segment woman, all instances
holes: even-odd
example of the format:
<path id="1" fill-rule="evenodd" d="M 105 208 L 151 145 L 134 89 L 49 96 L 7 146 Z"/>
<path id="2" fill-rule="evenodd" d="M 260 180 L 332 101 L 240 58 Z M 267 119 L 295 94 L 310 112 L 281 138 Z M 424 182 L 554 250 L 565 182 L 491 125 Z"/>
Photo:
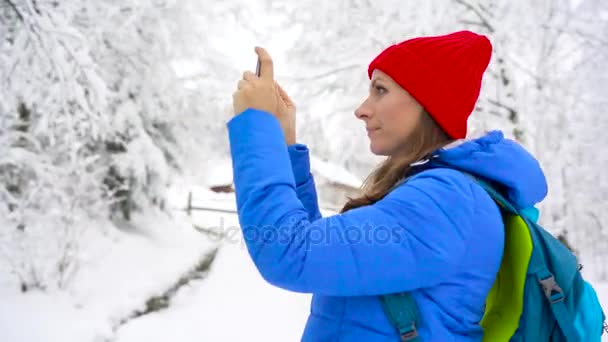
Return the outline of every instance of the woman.
<path id="1" fill-rule="evenodd" d="M 302 339 L 306 341 L 398 341 L 399 337 L 383 310 L 379 295 L 410 291 L 418 308 L 422 324 L 416 329 L 422 341 L 480 341 L 483 333 L 479 323 L 484 311 L 484 303 L 500 266 L 504 240 L 503 224 L 499 210 L 488 194 L 461 171 L 473 174 L 503 186 L 511 201 L 525 209 L 544 199 L 547 191 L 546 181 L 538 162 L 520 146 L 496 131 L 474 140 L 465 141 L 467 121 L 478 98 L 483 74 L 490 60 L 492 46 L 486 37 L 467 31 L 440 36 L 415 38 L 387 48 L 373 60 L 368 69 L 371 82 L 369 95 L 354 113 L 367 129 L 372 153 L 388 157 L 366 180 L 361 197 L 348 200 L 339 215 L 322 218 L 319 212 L 314 182 L 309 169 L 308 151 L 305 145 L 295 143 L 295 106 L 273 79 L 272 59 L 264 49 L 255 48 L 263 66 L 261 76 L 246 71 L 233 96 L 235 116 L 228 124 L 239 218 L 250 255 L 264 278 L 270 283 L 285 289 L 313 294 L 310 314 Z"/>

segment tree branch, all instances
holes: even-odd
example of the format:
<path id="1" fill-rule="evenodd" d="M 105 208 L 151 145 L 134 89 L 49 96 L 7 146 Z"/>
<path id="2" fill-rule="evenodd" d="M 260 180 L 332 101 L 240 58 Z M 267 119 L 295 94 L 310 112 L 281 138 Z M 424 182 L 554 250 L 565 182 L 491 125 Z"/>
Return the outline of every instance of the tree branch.
<path id="1" fill-rule="evenodd" d="M 502 108 L 508 111 L 509 113 L 510 118 L 514 116 L 516 117 L 517 116 L 517 112 L 514 108 L 504 104 L 498 101 L 490 99 L 487 99 L 488 103 L 489 103 L 500 108 Z"/>
<path id="2" fill-rule="evenodd" d="M 19 19 L 23 22 L 24 22 L 24 16 L 14 2 L 10 0 L 4 0 L 4 1 L 9 7 L 13 9 Z"/>
<path id="3" fill-rule="evenodd" d="M 484 12 L 489 16 L 492 16 L 492 14 L 490 10 L 485 5 L 481 3 L 478 4 L 480 10 Z"/>
<path id="4" fill-rule="evenodd" d="M 487 28 L 487 27 L 484 23 L 480 22 L 478 22 L 470 20 L 461 20 L 460 22 L 464 24 L 470 25 L 484 27 L 482 28 Z"/>
<path id="5" fill-rule="evenodd" d="M 490 24 L 478 8 L 475 7 L 466 1 L 464 0 L 453 0 L 457 3 L 462 5 L 469 10 L 475 13 L 482 23 L 484 27 L 488 29 L 489 33 L 494 33 L 495 29 Z"/>
<path id="6" fill-rule="evenodd" d="M 335 74 L 353 69 L 360 68 L 360 64 L 351 64 L 353 65 L 349 65 L 331 70 L 317 75 L 313 75 L 304 77 L 289 77 L 288 79 L 292 81 L 307 81 L 307 80 L 323 78 L 328 77 Z"/>

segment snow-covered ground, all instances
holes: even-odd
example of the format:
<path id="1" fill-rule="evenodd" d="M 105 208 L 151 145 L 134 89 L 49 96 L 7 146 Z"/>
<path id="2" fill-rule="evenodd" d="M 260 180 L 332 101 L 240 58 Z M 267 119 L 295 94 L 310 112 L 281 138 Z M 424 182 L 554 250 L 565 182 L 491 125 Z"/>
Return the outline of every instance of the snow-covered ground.
<path id="1" fill-rule="evenodd" d="M 148 342 L 175 341 L 185 342 L 216 341 L 299 341 L 309 310 L 310 296 L 288 292 L 274 287 L 265 282 L 257 272 L 242 242 L 241 235 L 230 230 L 238 226 L 236 215 L 230 214 L 207 214 L 197 213 L 197 222 L 214 222 L 221 218 L 230 236 L 220 249 L 208 277 L 192 284 L 178 293 L 172 304 L 171 309 L 148 315 L 134 321 L 123 328 L 118 336 L 117 342 L 133 342 L 144 341 Z"/>
<path id="2" fill-rule="evenodd" d="M 172 302 L 170 309 L 141 317 L 124 326 L 118 334 L 117 342 L 158 341 L 178 341 L 182 342 L 254 340 L 267 341 L 296 341 L 300 339 L 310 308 L 310 295 L 289 292 L 272 286 L 262 279 L 250 258 L 243 240 L 237 216 L 231 213 L 204 211 L 193 211 L 194 224 L 224 233 L 223 242 L 207 278 L 192 283 L 177 293 Z M 197 187 L 192 205 L 223 210 L 235 210 L 234 194 L 216 194 Z M 324 210 L 322 214 L 331 214 Z"/>
<path id="3" fill-rule="evenodd" d="M 32 291 L 22 294 L 8 282 L 1 282 L 0 293 L 0 342 L 93 342 L 112 341 L 121 321 L 126 319 L 136 311 L 143 311 L 148 298 L 161 294 L 169 288 L 183 275 L 214 249 L 214 244 L 197 231 L 186 221 L 172 220 L 166 217 L 153 215 L 148 217 L 134 217 L 132 222 L 143 229 L 110 230 L 102 234 L 102 230 L 90 229 L 89 235 L 81 248 L 88 248 L 78 274 L 65 290 L 44 292 Z"/>
<path id="4" fill-rule="evenodd" d="M 197 232 L 177 210 L 174 220 L 136 218 L 139 224 L 147 224 L 150 228 L 145 230 L 115 231 L 95 244 L 96 249 L 90 251 L 88 261 L 67 291 L 50 293 L 31 292 L 24 295 L 6 288 L 0 288 L 0 342 L 135 342 L 178 341 L 182 342 L 221 341 L 299 341 L 309 311 L 310 295 L 287 292 L 269 285 L 262 279 L 248 255 L 235 214 L 225 212 L 195 211 L 191 220 L 199 226 L 217 230 L 224 234 L 222 241 Z M 219 245 L 219 251 L 206 277 L 189 283 L 178 290 L 168 308 L 120 323 L 136 310 L 142 310 L 147 299 L 164 291 L 206 254 Z M 229 194 L 216 194 L 195 188 L 197 196 L 193 204 L 197 206 L 210 206 L 222 210 L 234 210 L 234 198 Z M 608 308 L 608 283 L 594 283 L 604 307 Z M 184 207 L 181 200 L 172 204 L 175 209 Z M 593 280 L 593 266 L 585 276 Z M 185 199 L 182 192 L 173 198 Z M 184 222 L 176 226 L 175 221 Z"/>

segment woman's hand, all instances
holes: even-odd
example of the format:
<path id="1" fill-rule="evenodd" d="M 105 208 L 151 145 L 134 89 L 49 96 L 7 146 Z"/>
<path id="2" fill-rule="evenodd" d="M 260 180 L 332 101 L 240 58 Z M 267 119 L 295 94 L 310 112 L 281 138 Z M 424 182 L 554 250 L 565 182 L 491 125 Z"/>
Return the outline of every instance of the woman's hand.
<path id="1" fill-rule="evenodd" d="M 237 115 L 249 108 L 261 110 L 269 113 L 275 116 L 280 122 L 287 144 L 290 145 L 295 144 L 295 115 L 296 109 L 293 102 L 286 93 L 274 80 L 274 72 L 272 59 L 265 49 L 256 46 L 255 50 L 261 62 L 261 68 L 260 77 L 249 71 L 244 72 L 243 77 L 238 83 L 237 90 L 233 95 L 233 100 L 234 114 Z"/>
<path id="2" fill-rule="evenodd" d="M 279 118 L 283 131 L 287 145 L 292 145 L 296 143 L 296 107 L 294 103 L 291 99 L 279 84 L 275 82 L 277 93 L 279 97 L 279 113 L 277 117 Z"/>
<path id="3" fill-rule="evenodd" d="M 243 77 L 238 83 L 237 90 L 233 95 L 233 100 L 234 114 L 237 115 L 249 108 L 261 110 L 272 114 L 276 116 L 278 114 L 279 102 L 273 76 L 273 63 L 269 54 L 262 48 L 256 47 L 255 50 L 261 62 L 261 72 L 258 78 L 253 72 L 249 71 L 244 72 Z"/>

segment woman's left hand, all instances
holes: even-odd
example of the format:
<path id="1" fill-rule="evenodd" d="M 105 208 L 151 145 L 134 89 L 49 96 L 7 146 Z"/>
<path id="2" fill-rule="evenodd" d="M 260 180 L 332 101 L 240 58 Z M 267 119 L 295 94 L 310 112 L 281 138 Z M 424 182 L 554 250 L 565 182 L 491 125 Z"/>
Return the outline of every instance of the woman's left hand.
<path id="1" fill-rule="evenodd" d="M 255 50 L 260 60 L 261 66 L 260 77 L 249 71 L 244 72 L 242 79 L 238 83 L 237 91 L 233 95 L 233 100 L 234 114 L 237 115 L 249 108 L 261 110 L 277 116 L 279 113 L 279 98 L 275 86 L 273 66 L 273 62 L 270 56 L 266 50 L 257 46 Z"/>

